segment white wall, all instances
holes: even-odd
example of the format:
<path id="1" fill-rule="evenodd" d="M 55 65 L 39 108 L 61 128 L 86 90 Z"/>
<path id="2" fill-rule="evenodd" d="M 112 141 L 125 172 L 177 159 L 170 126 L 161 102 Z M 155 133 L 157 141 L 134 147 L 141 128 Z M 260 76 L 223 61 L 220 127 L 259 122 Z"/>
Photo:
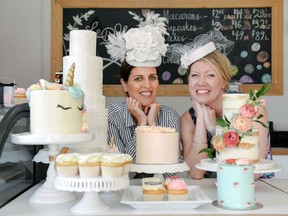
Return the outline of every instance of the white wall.
<path id="1" fill-rule="evenodd" d="M 0 3 L 0 61 L 0 77 L 14 77 L 19 85 L 18 86 L 27 88 L 31 84 L 36 82 L 41 78 L 50 80 L 50 0 L 1 0 Z M 274 130 L 288 130 L 288 121 L 286 114 L 288 107 L 288 90 L 286 84 L 288 80 L 287 72 L 288 66 L 288 61 L 284 61 L 284 96 L 266 96 L 270 118 L 269 119 L 274 122 Z M 191 106 L 189 97 L 183 96 L 176 96 L 174 97 L 159 97 L 158 100 L 162 103 L 172 107 L 176 109 L 180 115 Z M 288 2 L 284 0 L 284 60 L 288 58 L 288 46 L 287 42 L 288 36 Z M 107 97 L 107 103 L 124 98 L 114 97 Z"/>

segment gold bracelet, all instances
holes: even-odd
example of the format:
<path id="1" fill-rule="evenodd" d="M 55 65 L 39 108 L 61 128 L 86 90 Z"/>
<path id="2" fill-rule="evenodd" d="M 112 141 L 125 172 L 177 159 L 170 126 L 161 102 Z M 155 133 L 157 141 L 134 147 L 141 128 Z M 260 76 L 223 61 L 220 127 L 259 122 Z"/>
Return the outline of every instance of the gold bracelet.
<path id="1" fill-rule="evenodd" d="M 193 140 L 193 143 L 199 145 L 207 144 L 207 142 L 200 142 Z"/>

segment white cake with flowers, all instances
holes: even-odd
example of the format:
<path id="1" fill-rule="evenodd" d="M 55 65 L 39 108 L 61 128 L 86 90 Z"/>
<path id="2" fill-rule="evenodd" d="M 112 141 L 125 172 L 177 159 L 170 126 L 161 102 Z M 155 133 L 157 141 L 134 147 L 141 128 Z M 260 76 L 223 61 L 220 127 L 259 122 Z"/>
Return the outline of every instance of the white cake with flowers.
<path id="1" fill-rule="evenodd" d="M 136 163 L 143 164 L 173 164 L 178 163 L 178 147 L 179 133 L 173 128 L 157 126 L 138 126 L 136 129 Z"/>
<path id="2" fill-rule="evenodd" d="M 216 160 L 217 164 L 223 163 L 228 159 L 243 159 L 243 158 L 251 160 L 254 164 L 256 170 L 259 169 L 263 170 L 272 169 L 276 164 L 272 161 L 266 162 L 266 161 L 259 163 L 259 130 L 253 127 L 253 124 L 257 123 L 267 127 L 266 122 L 262 122 L 263 115 L 258 113 L 259 106 L 264 102 L 262 96 L 270 90 L 267 85 L 263 85 L 259 91 L 250 92 L 250 94 L 240 93 L 231 93 L 223 94 L 223 119 L 217 119 L 217 124 L 215 134 L 211 140 L 213 147 L 212 149 L 204 149 L 200 152 L 207 152 L 209 157 L 213 159 L 212 151 L 216 150 Z M 214 167 L 210 160 L 201 160 L 201 166 L 209 169 Z"/>
<path id="3" fill-rule="evenodd" d="M 72 64 L 69 70 L 69 74 L 65 83 L 63 84 L 51 83 L 42 79 L 36 84 L 31 85 L 26 92 L 30 108 L 30 130 L 31 134 L 51 135 L 56 134 L 80 134 L 81 132 L 85 132 L 85 117 L 84 94 L 79 85 L 73 83 L 74 73 L 74 64 Z"/>
<path id="4" fill-rule="evenodd" d="M 213 147 L 217 150 L 216 155 L 217 160 L 222 161 L 232 158 L 238 159 L 239 158 L 246 158 L 252 160 L 255 164 L 259 159 L 259 152 L 258 148 L 259 140 L 259 131 L 251 126 L 254 119 L 256 119 L 257 108 L 253 104 L 249 104 L 249 94 L 239 93 L 233 93 L 231 94 L 227 93 L 223 95 L 223 120 L 225 126 L 223 127 L 219 125 L 216 126 L 216 136 L 213 137 L 212 141 Z"/>

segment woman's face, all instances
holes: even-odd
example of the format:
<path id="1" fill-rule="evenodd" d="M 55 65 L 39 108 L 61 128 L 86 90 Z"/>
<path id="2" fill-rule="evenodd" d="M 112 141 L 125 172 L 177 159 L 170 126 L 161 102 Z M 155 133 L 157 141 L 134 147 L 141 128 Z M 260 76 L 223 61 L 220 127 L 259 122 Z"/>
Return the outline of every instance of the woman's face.
<path id="1" fill-rule="evenodd" d="M 158 92 L 159 84 L 158 78 L 157 71 L 155 67 L 136 67 L 132 69 L 129 77 L 127 83 L 122 80 L 121 81 L 122 86 L 123 86 L 125 91 L 128 92 L 129 97 L 131 97 L 135 99 L 143 106 L 148 106 L 154 102 Z"/>
<path id="2" fill-rule="evenodd" d="M 191 97 L 200 103 L 208 105 L 212 105 L 214 103 L 219 99 L 222 100 L 222 97 L 223 91 L 226 85 L 226 82 L 222 77 L 219 71 L 211 65 L 205 61 L 203 60 L 199 60 L 192 65 L 190 69 L 190 73 L 188 81 L 189 83 L 189 92 Z"/>

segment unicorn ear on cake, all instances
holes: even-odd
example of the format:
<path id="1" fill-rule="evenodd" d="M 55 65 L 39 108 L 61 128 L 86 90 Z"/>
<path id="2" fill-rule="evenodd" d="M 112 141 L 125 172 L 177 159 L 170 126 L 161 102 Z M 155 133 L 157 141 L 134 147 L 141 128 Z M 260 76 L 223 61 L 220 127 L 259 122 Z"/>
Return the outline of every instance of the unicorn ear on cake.
<path id="1" fill-rule="evenodd" d="M 74 79 L 75 67 L 75 63 L 73 62 L 69 69 L 66 79 L 65 83 L 63 84 L 66 86 L 73 86 L 74 84 Z"/>
<path id="2" fill-rule="evenodd" d="M 132 28 L 127 31 L 114 32 L 114 34 L 110 33 L 108 36 L 106 47 L 108 53 L 113 60 L 122 62 L 126 61 L 129 65 L 137 67 L 157 67 L 161 64 L 162 58 L 166 54 L 167 50 L 168 44 L 165 44 L 165 40 L 164 35 L 169 35 L 166 29 L 166 25 L 169 21 L 164 17 L 160 17 L 160 14 L 158 14 L 153 11 L 145 11 L 145 20 L 141 17 L 133 12 L 129 11 L 129 14 L 132 15 L 135 20 L 139 21 L 138 28 Z"/>

